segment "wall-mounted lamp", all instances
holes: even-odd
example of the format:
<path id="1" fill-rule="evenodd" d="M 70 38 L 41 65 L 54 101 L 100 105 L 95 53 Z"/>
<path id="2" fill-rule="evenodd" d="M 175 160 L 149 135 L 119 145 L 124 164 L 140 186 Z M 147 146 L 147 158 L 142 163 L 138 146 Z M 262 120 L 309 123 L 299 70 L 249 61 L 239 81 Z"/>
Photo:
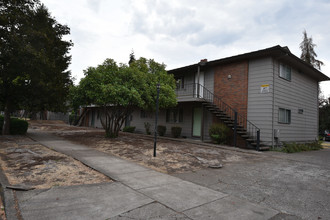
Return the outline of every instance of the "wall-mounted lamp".
<path id="1" fill-rule="evenodd" d="M 232 77 L 232 75 L 228 75 L 228 79 L 231 79 Z"/>

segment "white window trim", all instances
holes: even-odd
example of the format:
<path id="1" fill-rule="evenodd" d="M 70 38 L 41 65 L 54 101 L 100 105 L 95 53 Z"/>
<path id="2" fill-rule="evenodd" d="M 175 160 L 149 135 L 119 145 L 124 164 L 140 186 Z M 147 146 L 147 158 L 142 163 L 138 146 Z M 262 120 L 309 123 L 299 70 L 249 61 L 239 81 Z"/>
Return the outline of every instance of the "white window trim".
<path id="1" fill-rule="evenodd" d="M 292 70 L 290 66 L 286 64 L 280 63 L 279 77 L 286 80 L 291 81 L 292 75 Z"/>
<path id="2" fill-rule="evenodd" d="M 278 114 L 278 123 L 285 124 L 291 124 L 291 111 L 290 109 L 280 108 L 279 107 Z M 281 111 L 284 112 L 284 118 L 282 121 L 282 119 L 281 115 L 280 117 Z"/>

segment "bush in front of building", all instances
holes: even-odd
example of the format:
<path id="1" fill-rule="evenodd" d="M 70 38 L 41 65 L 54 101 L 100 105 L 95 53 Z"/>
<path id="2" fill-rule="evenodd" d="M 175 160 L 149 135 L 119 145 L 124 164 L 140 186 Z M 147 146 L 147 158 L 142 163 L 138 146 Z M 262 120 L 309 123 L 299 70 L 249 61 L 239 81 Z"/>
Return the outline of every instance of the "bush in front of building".
<path id="1" fill-rule="evenodd" d="M 150 129 L 151 125 L 150 123 L 146 122 L 144 122 L 144 126 L 146 131 L 147 136 L 148 135 L 152 134 L 151 133 Z"/>
<path id="2" fill-rule="evenodd" d="M 283 147 L 279 150 L 282 152 L 288 153 L 292 153 L 306 151 L 319 150 L 323 148 L 321 142 L 319 141 L 314 141 L 316 142 L 306 143 L 297 143 L 293 142 L 289 143 L 283 142 Z"/>
<path id="3" fill-rule="evenodd" d="M 157 131 L 159 135 L 160 136 L 164 136 L 166 132 L 166 126 L 160 125 L 157 126 Z"/>
<path id="4" fill-rule="evenodd" d="M 171 133 L 174 138 L 177 138 L 181 136 L 182 128 L 178 126 L 175 126 L 171 127 Z"/>
<path id="5" fill-rule="evenodd" d="M 213 142 L 213 143 L 220 144 L 225 144 L 227 141 L 230 131 L 230 130 L 225 124 L 215 123 L 214 125 L 213 123 L 209 129 L 209 135 Z"/>
<path id="6" fill-rule="evenodd" d="M 134 133 L 136 127 L 134 126 L 127 126 L 123 128 L 123 132 Z"/>
<path id="7" fill-rule="evenodd" d="M 27 121 L 16 118 L 11 118 L 10 121 L 10 134 L 13 135 L 22 135 L 26 134 L 28 127 L 28 123 Z M 4 120 L 3 116 L 0 116 L 0 134 L 2 133 L 2 129 L 4 121 Z"/>

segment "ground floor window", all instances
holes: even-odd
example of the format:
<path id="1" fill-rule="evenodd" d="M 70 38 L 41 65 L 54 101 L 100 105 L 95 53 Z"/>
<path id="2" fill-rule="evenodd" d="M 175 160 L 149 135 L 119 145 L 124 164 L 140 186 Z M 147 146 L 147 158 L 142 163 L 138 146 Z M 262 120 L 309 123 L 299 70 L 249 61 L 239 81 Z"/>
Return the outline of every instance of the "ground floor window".
<path id="1" fill-rule="evenodd" d="M 153 114 L 153 113 L 148 111 L 142 110 L 140 112 L 140 118 L 152 118 Z"/>
<path id="2" fill-rule="evenodd" d="M 278 119 L 279 123 L 281 123 L 290 124 L 291 122 L 291 110 L 282 108 L 279 108 L 279 121 Z"/>
<path id="3" fill-rule="evenodd" d="M 166 112 L 166 122 L 171 123 L 179 123 L 183 122 L 183 108 L 174 108 L 170 109 L 167 109 Z"/>

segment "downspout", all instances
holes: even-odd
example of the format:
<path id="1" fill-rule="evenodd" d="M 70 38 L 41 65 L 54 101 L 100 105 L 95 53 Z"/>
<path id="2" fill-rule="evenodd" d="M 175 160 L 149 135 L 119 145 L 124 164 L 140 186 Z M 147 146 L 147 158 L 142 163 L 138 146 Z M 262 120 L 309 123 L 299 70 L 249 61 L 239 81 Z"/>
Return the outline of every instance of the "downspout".
<path id="1" fill-rule="evenodd" d="M 272 137 L 272 148 L 274 148 L 274 116 L 275 100 L 275 65 L 274 58 L 272 58 L 273 70 L 273 87 L 272 102 L 272 131 L 271 129 Z"/>

